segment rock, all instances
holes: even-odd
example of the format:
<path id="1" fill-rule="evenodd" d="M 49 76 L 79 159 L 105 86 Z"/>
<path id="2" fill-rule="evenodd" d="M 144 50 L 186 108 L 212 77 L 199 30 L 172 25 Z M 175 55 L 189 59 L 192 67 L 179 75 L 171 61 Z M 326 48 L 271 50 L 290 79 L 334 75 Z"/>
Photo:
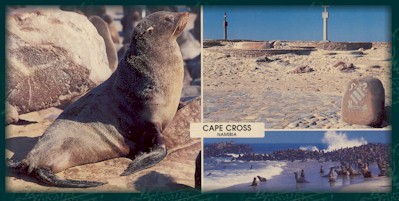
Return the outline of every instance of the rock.
<path id="1" fill-rule="evenodd" d="M 7 53 L 6 76 L 6 99 L 13 105 L 17 107 L 20 114 L 60 105 L 67 102 L 73 98 L 82 94 L 99 84 L 108 78 L 112 73 L 108 66 L 108 62 L 103 39 L 98 34 L 96 29 L 85 16 L 72 12 L 68 12 L 55 9 L 40 9 L 35 11 L 17 10 L 10 13 L 7 17 L 6 36 L 7 44 L 6 49 Z"/>
<path id="2" fill-rule="evenodd" d="M 183 87 L 182 93 L 182 97 L 188 97 L 197 96 L 201 95 L 201 87 L 197 85 L 188 85 L 187 87 L 187 85 Z"/>
<path id="3" fill-rule="evenodd" d="M 372 42 L 372 48 L 374 49 L 385 48 L 390 49 L 392 48 L 392 44 L 388 42 Z"/>
<path id="4" fill-rule="evenodd" d="M 110 31 L 111 36 L 113 43 L 118 44 L 120 44 L 120 40 L 118 30 L 111 16 L 107 14 L 105 14 L 101 16 L 103 20 L 107 23 L 109 31 Z"/>
<path id="5" fill-rule="evenodd" d="M 272 48 L 281 48 L 282 46 L 282 42 L 279 40 L 274 40 L 270 42 L 271 49 Z"/>
<path id="6" fill-rule="evenodd" d="M 272 48 L 271 44 L 267 42 L 238 42 L 234 44 L 234 48 L 236 49 L 251 50 L 265 49 L 269 49 Z"/>
<path id="7" fill-rule="evenodd" d="M 6 125 L 18 122 L 19 120 L 19 115 L 16 107 L 12 106 L 7 100 L 6 103 L 5 107 L 6 111 L 6 118 L 5 116 L 6 121 Z"/>
<path id="8" fill-rule="evenodd" d="M 202 141 L 199 139 L 195 139 L 190 137 L 189 129 L 190 127 L 190 123 L 199 122 L 201 121 L 201 100 L 198 96 L 197 98 L 187 98 L 181 101 L 180 105 L 185 105 L 179 109 L 176 114 L 172 121 L 164 131 L 165 143 L 168 149 L 172 149 L 176 147 L 183 146 L 187 145 L 191 143 L 199 143 Z M 194 162 L 194 160 L 200 149 L 192 151 L 195 153 L 192 158 Z"/>
<path id="9" fill-rule="evenodd" d="M 231 154 L 248 154 L 253 153 L 253 150 L 251 146 L 246 144 L 236 144 L 233 142 L 220 142 L 218 143 L 204 144 L 204 158 L 213 157 L 231 157 Z"/>
<path id="10" fill-rule="evenodd" d="M 340 61 L 338 62 L 332 66 L 338 69 L 343 72 L 351 72 L 355 71 L 356 67 L 351 63 L 347 65 L 345 62 Z"/>
<path id="11" fill-rule="evenodd" d="M 199 78 L 195 79 L 194 79 L 190 82 L 192 86 L 193 85 L 196 86 L 194 85 L 199 86 L 199 91 L 200 89 L 201 83 L 201 79 Z"/>
<path id="12" fill-rule="evenodd" d="M 370 42 L 321 42 L 316 45 L 316 48 L 320 49 L 333 51 L 340 50 L 357 50 L 361 48 L 366 49 L 371 49 L 372 45 L 372 43 Z"/>
<path id="13" fill-rule="evenodd" d="M 183 60 L 188 60 L 193 59 L 201 54 L 201 47 L 200 42 L 195 39 L 193 35 L 189 31 L 185 30 L 177 39 L 182 55 Z"/>
<path id="14" fill-rule="evenodd" d="M 185 60 L 185 66 L 188 71 L 188 72 L 193 80 L 202 78 L 201 77 L 201 57 L 199 54 L 198 56 L 192 59 Z"/>
<path id="15" fill-rule="evenodd" d="M 383 86 L 380 80 L 376 78 L 370 77 L 364 77 L 366 78 L 355 79 L 349 82 L 345 93 L 342 102 L 342 117 L 343 121 L 352 124 L 356 124 L 377 127 L 381 124 L 384 116 L 385 94 Z"/>
<path id="16" fill-rule="evenodd" d="M 307 65 L 304 66 L 300 66 L 295 69 L 291 71 L 289 72 L 291 73 L 296 74 L 305 73 L 312 72 L 315 70 L 313 69 Z"/>
<path id="17" fill-rule="evenodd" d="M 207 48 L 215 46 L 224 46 L 220 40 L 204 40 L 203 43 L 203 48 Z"/>
<path id="18" fill-rule="evenodd" d="M 275 61 L 275 59 L 270 59 L 267 57 L 262 57 L 264 58 L 260 58 L 255 61 L 258 62 L 267 62 L 267 63 Z"/>
<path id="19" fill-rule="evenodd" d="M 112 72 L 117 68 L 118 62 L 117 50 L 116 49 L 112 38 L 111 33 L 108 27 L 108 25 L 103 19 L 98 16 L 91 16 L 89 19 L 92 24 L 96 27 L 98 33 L 103 39 L 105 44 L 107 57 L 109 65 L 109 69 L 110 68 Z"/>
<path id="20" fill-rule="evenodd" d="M 333 65 L 333 67 L 337 67 L 342 65 L 346 65 L 345 62 L 341 61 L 337 62 L 337 63 Z"/>
<path id="21" fill-rule="evenodd" d="M 185 97 L 200 96 L 201 94 L 201 82 L 197 83 L 198 79 L 199 81 L 201 80 L 200 78 L 194 79 L 190 76 L 189 69 L 188 71 L 187 66 L 185 66 L 184 72 L 184 76 L 182 93 L 181 97 Z"/>

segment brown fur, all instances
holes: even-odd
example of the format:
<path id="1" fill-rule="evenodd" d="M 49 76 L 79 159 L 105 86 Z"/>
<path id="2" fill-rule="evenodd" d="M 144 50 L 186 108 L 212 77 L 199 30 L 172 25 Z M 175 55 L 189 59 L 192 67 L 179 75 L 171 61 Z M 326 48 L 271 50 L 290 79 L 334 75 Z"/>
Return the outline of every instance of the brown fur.
<path id="1" fill-rule="evenodd" d="M 130 47 L 116 70 L 109 79 L 89 92 L 80 99 L 68 107 L 64 111 L 46 131 L 22 163 L 29 168 L 28 173 L 36 168 L 49 170 L 56 173 L 73 166 L 97 162 L 118 157 L 133 157 L 137 154 L 143 136 L 149 129 L 147 124 L 154 125 L 161 132 L 172 119 L 177 111 L 182 89 L 183 75 L 183 60 L 176 39 L 186 25 L 188 17 L 188 13 L 175 13 L 160 12 L 147 16 L 135 29 Z"/>

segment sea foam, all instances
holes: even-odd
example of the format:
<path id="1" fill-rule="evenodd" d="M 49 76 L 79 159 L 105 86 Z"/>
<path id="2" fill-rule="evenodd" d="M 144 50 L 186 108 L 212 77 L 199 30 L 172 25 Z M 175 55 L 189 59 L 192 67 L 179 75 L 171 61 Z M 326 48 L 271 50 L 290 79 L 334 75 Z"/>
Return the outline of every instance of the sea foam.
<path id="1" fill-rule="evenodd" d="M 327 149 L 323 151 L 327 151 L 327 152 L 344 148 L 359 146 L 367 144 L 367 142 L 363 137 L 359 138 L 355 138 L 349 139 L 345 132 L 326 131 L 322 140 L 322 142 L 328 145 Z"/>

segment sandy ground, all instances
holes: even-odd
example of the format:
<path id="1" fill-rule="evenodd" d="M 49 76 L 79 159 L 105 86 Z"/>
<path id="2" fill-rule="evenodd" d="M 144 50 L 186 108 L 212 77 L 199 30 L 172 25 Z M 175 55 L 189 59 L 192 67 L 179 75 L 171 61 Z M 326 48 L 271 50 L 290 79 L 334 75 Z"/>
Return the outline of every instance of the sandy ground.
<path id="1" fill-rule="evenodd" d="M 391 183 L 391 178 L 387 177 L 376 177 L 369 179 L 371 180 L 358 184 L 354 184 L 329 191 L 322 191 L 318 190 L 317 192 L 321 193 L 325 192 L 344 193 L 390 193 L 392 188 Z M 315 192 L 315 190 L 304 188 L 305 185 L 301 186 L 301 190 L 294 188 L 291 190 L 283 189 L 285 190 L 266 190 L 267 182 L 263 183 L 259 183 L 259 187 L 251 187 L 250 184 L 252 182 L 247 182 L 249 183 L 237 185 L 222 189 L 215 190 L 209 192 L 250 192 L 254 193 L 287 192 Z M 208 189 L 217 188 L 217 186 L 210 185 Z M 296 185 L 301 185 L 300 183 Z"/>
<path id="2" fill-rule="evenodd" d="M 392 182 L 391 178 L 387 177 L 375 177 L 366 182 L 352 185 L 348 186 L 346 186 L 338 190 L 338 192 L 346 193 L 351 192 L 369 192 L 378 193 L 391 192 L 392 186 Z"/>
<path id="3" fill-rule="evenodd" d="M 348 128 L 368 128 L 367 126 L 351 125 L 341 121 L 341 102 L 348 82 L 353 79 L 368 76 L 379 78 L 382 82 L 385 90 L 385 106 L 391 106 L 391 76 L 390 47 L 379 46 L 371 49 L 354 51 L 329 51 L 317 49 L 310 51 L 308 55 L 299 55 L 292 53 L 280 54 L 268 56 L 269 62 L 260 62 L 256 60 L 266 58 L 252 52 L 247 53 L 243 50 L 234 50 L 234 42 L 222 42 L 222 46 L 218 45 L 208 47 L 203 49 L 204 87 L 203 93 L 204 101 L 204 122 L 230 122 L 234 121 L 253 122 L 264 122 L 266 128 L 280 129 L 285 128 L 316 128 L 331 129 Z M 343 72 L 332 66 L 341 61 L 347 64 L 353 63 L 356 68 L 353 72 Z M 298 74 L 287 73 L 297 67 L 305 65 L 314 68 L 313 72 Z M 286 49 L 290 46 L 307 45 L 302 42 L 288 42 Z M 385 123 L 383 127 L 391 128 Z"/>

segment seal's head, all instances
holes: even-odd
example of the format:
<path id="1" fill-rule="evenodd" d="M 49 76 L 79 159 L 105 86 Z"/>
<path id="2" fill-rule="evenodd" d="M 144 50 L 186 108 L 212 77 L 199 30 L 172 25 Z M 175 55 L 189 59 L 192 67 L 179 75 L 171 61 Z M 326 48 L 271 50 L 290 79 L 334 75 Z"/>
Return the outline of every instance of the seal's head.
<path id="1" fill-rule="evenodd" d="M 189 18 L 189 13 L 185 12 L 171 12 L 159 11 L 161 12 L 156 12 L 148 16 L 144 19 L 135 27 L 133 36 L 133 40 L 139 40 L 143 38 L 154 41 L 161 40 L 163 41 L 172 39 L 174 40 L 181 34 L 187 23 Z"/>

